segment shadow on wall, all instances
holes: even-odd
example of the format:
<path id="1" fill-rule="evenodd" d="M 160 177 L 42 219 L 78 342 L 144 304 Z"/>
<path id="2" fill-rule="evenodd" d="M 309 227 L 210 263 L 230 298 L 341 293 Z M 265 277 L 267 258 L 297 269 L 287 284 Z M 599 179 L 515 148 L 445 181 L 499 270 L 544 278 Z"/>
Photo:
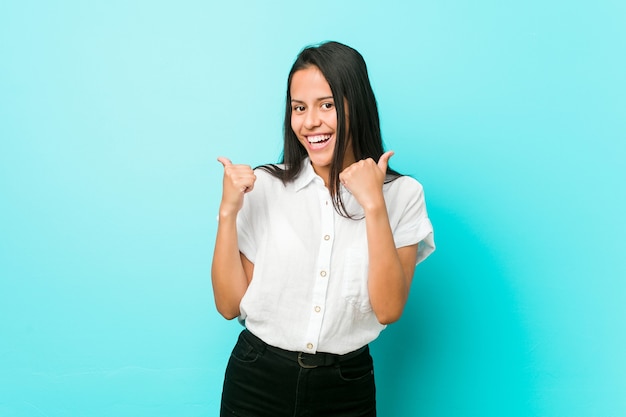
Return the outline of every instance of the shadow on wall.
<path id="1" fill-rule="evenodd" d="M 430 212 L 435 227 L 437 250 L 432 256 L 417 268 L 409 300 L 402 319 L 388 327 L 371 346 L 376 365 L 378 409 L 381 416 L 479 417 L 524 416 L 534 415 L 532 402 L 533 382 L 530 372 L 531 351 L 514 291 L 509 285 L 510 277 L 497 259 L 497 245 L 484 242 L 479 234 L 460 216 L 433 206 Z"/>

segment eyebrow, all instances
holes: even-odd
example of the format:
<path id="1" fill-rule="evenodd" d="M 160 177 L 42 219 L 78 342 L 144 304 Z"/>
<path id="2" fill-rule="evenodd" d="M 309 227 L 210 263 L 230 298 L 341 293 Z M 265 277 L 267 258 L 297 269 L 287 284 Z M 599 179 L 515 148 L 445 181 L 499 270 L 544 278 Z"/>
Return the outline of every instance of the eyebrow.
<path id="1" fill-rule="evenodd" d="M 321 97 L 316 99 L 316 101 L 321 101 L 331 99 L 335 100 L 333 96 L 327 96 L 325 97 Z M 291 102 L 304 103 L 304 101 L 292 98 L 291 101 Z"/>

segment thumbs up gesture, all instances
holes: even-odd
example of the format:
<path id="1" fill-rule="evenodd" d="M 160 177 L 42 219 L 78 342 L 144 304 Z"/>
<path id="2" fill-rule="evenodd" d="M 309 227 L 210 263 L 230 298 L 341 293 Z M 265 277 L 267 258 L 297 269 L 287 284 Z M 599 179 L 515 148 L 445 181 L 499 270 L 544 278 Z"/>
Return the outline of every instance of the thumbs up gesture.
<path id="1" fill-rule="evenodd" d="M 234 164 L 227 158 L 223 157 L 216 158 L 224 166 L 223 187 L 222 200 L 220 206 L 220 215 L 230 215 L 237 214 L 243 204 L 244 195 L 253 189 L 256 177 L 250 165 Z"/>
<path id="2" fill-rule="evenodd" d="M 381 156 L 377 163 L 371 158 L 358 161 L 354 163 L 342 171 L 339 176 L 341 183 L 350 191 L 360 204 L 365 209 L 381 202 L 382 197 L 382 188 L 386 175 L 389 159 L 394 155 L 394 151 L 388 151 Z"/>

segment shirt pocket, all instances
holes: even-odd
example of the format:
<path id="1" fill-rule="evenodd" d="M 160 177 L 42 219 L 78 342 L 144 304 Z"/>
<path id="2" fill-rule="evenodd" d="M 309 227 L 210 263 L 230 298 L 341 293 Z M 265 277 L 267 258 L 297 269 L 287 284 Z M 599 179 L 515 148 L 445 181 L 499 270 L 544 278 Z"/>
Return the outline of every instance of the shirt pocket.
<path id="1" fill-rule="evenodd" d="M 368 285 L 368 262 L 367 249 L 352 247 L 347 250 L 345 255 L 342 278 L 341 290 L 341 294 L 344 299 L 356 309 L 362 313 L 369 313 L 372 309 L 369 298 Z"/>

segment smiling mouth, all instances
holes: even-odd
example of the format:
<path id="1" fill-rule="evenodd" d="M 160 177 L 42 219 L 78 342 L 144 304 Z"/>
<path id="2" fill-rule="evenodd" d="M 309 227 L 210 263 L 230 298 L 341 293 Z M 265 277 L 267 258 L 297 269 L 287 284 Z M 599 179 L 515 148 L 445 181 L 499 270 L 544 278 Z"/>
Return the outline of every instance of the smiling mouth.
<path id="1" fill-rule="evenodd" d="M 307 136 L 307 139 L 310 144 L 315 145 L 319 145 L 327 142 L 331 139 L 332 135 L 328 134 L 324 134 L 326 135 L 321 135 Z"/>

